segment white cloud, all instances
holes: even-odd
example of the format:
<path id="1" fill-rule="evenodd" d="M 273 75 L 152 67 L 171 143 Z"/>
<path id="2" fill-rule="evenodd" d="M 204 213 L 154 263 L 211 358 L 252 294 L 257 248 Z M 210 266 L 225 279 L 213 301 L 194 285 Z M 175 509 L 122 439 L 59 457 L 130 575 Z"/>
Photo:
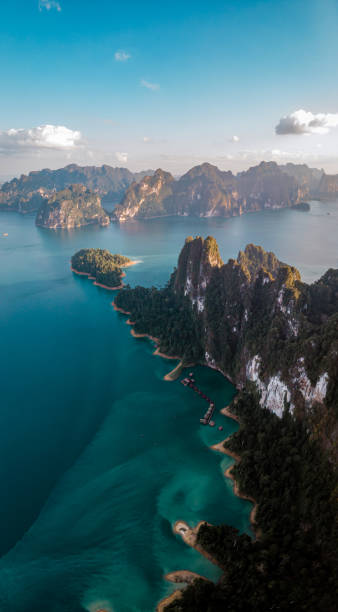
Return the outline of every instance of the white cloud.
<path id="1" fill-rule="evenodd" d="M 115 60 L 119 62 L 125 62 L 132 57 L 131 56 L 131 55 L 123 50 L 119 50 L 121 51 L 116 51 L 114 55 Z"/>
<path id="2" fill-rule="evenodd" d="M 61 12 L 61 7 L 60 3 L 56 0 L 39 0 L 39 10 L 41 11 L 44 9 L 48 11 L 54 9 L 58 12 Z"/>
<path id="3" fill-rule="evenodd" d="M 62 126 L 48 124 L 28 129 L 16 129 L 13 128 L 5 131 L 0 131 L 0 153 L 4 154 L 17 153 L 26 150 L 54 149 L 59 150 L 74 148 L 81 144 L 81 132 Z"/>
<path id="4" fill-rule="evenodd" d="M 281 118 L 275 129 L 276 134 L 281 135 L 291 134 L 295 135 L 314 134 L 326 134 L 333 128 L 338 127 L 338 113 L 320 113 L 314 114 L 311 112 L 300 109 Z"/>
<path id="5" fill-rule="evenodd" d="M 237 135 L 233 135 L 230 139 L 230 142 L 234 143 L 238 143 L 240 139 Z"/>
<path id="6" fill-rule="evenodd" d="M 152 83 L 146 80 L 142 79 L 141 82 L 141 86 L 154 91 L 159 89 L 160 87 L 160 85 L 155 83 Z"/>
<path id="7" fill-rule="evenodd" d="M 118 162 L 123 163 L 127 163 L 128 159 L 128 154 L 126 153 L 121 152 L 117 152 L 116 151 L 115 156 Z"/>

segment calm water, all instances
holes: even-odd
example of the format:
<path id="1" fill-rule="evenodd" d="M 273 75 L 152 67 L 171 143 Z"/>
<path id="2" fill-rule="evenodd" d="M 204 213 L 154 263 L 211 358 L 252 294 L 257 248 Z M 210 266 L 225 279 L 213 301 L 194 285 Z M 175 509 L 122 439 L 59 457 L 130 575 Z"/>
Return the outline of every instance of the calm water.
<path id="1" fill-rule="evenodd" d="M 0 237 L 1 265 L 0 335 L 1 339 L 0 486 L 0 610 L 20 612 L 43 609 L 53 612 L 94 611 L 101 607 L 114 612 L 151 612 L 157 601 L 173 588 L 161 578 L 171 570 L 187 568 L 217 580 L 218 569 L 172 534 L 172 524 L 179 518 L 194 524 L 203 518 L 211 522 L 227 522 L 247 532 L 250 504 L 233 496 L 231 483 L 223 478 L 223 472 L 231 460 L 209 450 L 208 446 L 236 430 L 235 422 L 218 415 L 216 422 L 224 426 L 224 432 L 198 425 L 205 404 L 181 384 L 163 382 L 163 377 L 176 363 L 152 355 L 153 347 L 148 340 L 133 340 L 124 317 L 111 308 L 112 293 L 93 286 L 88 280 L 74 276 L 69 269 L 70 256 L 81 247 L 101 247 L 139 259 L 143 262 L 127 271 L 127 281 L 132 284 L 161 285 L 168 279 L 187 234 L 215 235 L 224 259 L 235 256 L 250 241 L 275 251 L 279 258 L 299 267 L 305 281 L 316 280 L 329 267 L 338 267 L 338 203 L 313 204 L 310 214 L 290 210 L 260 213 L 229 220 L 167 219 L 98 228 L 87 228 L 73 232 L 56 232 L 35 228 L 33 218 L 6 213 L 0 216 L 0 233 L 9 232 L 8 238 Z M 218 409 L 230 402 L 233 387 L 217 373 L 201 367 L 194 369 L 199 385 L 215 398 Z"/>

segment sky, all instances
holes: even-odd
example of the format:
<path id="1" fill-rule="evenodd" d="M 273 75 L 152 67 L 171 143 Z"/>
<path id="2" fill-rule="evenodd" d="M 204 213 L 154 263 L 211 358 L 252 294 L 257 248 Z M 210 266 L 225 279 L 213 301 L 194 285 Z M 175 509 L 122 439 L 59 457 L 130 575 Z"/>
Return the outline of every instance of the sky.
<path id="1" fill-rule="evenodd" d="M 0 180 L 46 167 L 55 168 L 68 164 L 125 166 L 134 171 L 160 167 L 177 175 L 204 161 L 237 172 L 264 160 L 301 163 L 323 168 L 330 173 L 338 173 L 338 81 L 336 77 L 338 54 L 338 0 L 179 0 L 163 1 L 67 0 L 0 0 Z"/>

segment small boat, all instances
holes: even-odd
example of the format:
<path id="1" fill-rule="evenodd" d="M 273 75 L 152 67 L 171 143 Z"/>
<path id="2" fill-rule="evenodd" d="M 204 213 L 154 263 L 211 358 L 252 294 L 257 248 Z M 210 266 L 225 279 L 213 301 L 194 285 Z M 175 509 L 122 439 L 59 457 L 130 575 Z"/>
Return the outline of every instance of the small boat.
<path id="1" fill-rule="evenodd" d="M 210 420 L 209 424 L 212 428 L 213 427 L 215 426 L 215 422 L 211 420 Z"/>
<path id="2" fill-rule="evenodd" d="M 2 233 L 3 237 L 8 237 L 8 233 L 3 233 L 3 235 Z"/>
<path id="3" fill-rule="evenodd" d="M 218 429 L 219 431 L 223 431 L 223 426 L 219 426 Z"/>

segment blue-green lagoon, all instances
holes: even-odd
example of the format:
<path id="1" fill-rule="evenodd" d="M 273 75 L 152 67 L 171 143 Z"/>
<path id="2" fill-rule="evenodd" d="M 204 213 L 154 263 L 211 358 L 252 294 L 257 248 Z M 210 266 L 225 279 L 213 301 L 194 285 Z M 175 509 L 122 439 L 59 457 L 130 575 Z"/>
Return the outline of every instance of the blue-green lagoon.
<path id="1" fill-rule="evenodd" d="M 220 571 L 171 532 L 174 521 L 181 519 L 193 524 L 204 519 L 213 523 L 226 522 L 248 533 L 251 504 L 234 496 L 231 482 L 222 475 L 231 461 L 208 448 L 234 431 L 237 423 L 218 414 L 215 425 L 223 424 L 224 430 L 200 426 L 199 420 L 206 403 L 178 382 L 168 383 L 162 378 L 176 363 L 153 355 L 153 345 L 148 339 L 133 339 L 125 317 L 111 308 L 114 293 L 95 287 L 91 282 L 70 272 L 70 256 L 81 247 L 102 247 L 142 261 L 127 270 L 126 283 L 162 286 L 167 280 L 187 235 L 215 235 L 224 259 L 234 256 L 251 241 L 275 252 L 279 258 L 299 268 L 305 281 L 315 281 L 328 267 L 338 267 L 338 203 L 312 203 L 310 213 L 287 210 L 258 213 L 226 220 L 175 218 L 56 232 L 35 228 L 33 217 L 3 212 L 0 218 L 0 234 L 7 232 L 9 237 L 0 236 L 1 280 L 0 318 L 1 340 L 0 484 L 2 495 L 0 529 L 0 610 L 15 612 L 43 609 L 53 612 L 107 611 L 122 612 L 151 612 L 158 601 L 174 588 L 162 578 L 167 572 L 185 568 L 217 580 Z M 199 386 L 214 398 L 219 409 L 231 400 L 234 389 L 220 374 L 202 366 L 193 369 Z"/>

